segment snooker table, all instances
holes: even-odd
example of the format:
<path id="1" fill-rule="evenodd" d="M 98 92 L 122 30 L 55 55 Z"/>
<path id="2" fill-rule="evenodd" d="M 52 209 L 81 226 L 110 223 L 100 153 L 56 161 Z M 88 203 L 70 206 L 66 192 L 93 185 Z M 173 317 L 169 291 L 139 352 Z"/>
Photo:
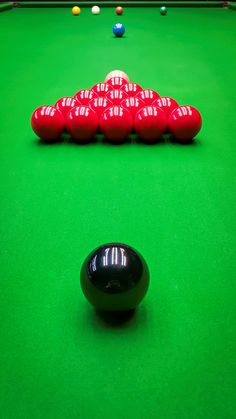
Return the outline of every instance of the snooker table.
<path id="1" fill-rule="evenodd" d="M 236 384 L 236 215 L 236 126 L 235 107 L 236 79 L 235 74 L 236 10 L 219 7 L 170 7 L 167 16 L 160 16 L 158 5 L 151 7 L 126 7 L 123 16 L 117 18 L 112 7 L 102 7 L 100 16 L 92 16 L 89 8 L 81 5 L 81 16 L 73 17 L 69 7 L 22 7 L 9 9 L 0 14 L 1 63 L 0 162 L 1 187 L 0 210 L 0 284 L 0 410 L 2 419 L 119 419 L 234 419 L 236 414 L 235 388 Z M 151 146 L 133 140 L 119 146 L 114 146 L 100 139 L 82 147 L 68 140 L 49 145 L 39 140 L 31 130 L 30 117 L 35 108 L 44 104 L 54 104 L 57 99 L 103 80 L 108 72 L 117 68 L 127 72 L 131 79 L 145 88 L 153 88 L 163 95 L 173 96 L 180 104 L 192 104 L 202 112 L 203 128 L 192 144 L 182 145 L 167 140 Z M 147 295 L 134 315 L 122 322 L 98 315 L 84 298 L 80 289 L 79 275 L 81 264 L 89 252 L 99 245 L 111 241 L 123 242 L 135 247 L 146 258 L 150 271 L 150 287 Z M 118 20 L 126 25 L 126 35 L 120 39 L 113 38 L 112 27 Z"/>

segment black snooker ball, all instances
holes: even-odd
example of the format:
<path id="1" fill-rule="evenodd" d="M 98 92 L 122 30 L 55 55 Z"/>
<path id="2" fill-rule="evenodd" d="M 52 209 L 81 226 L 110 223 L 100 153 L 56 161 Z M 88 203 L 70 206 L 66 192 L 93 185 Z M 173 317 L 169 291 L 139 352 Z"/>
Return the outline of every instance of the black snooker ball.
<path id="1" fill-rule="evenodd" d="M 144 259 L 138 252 L 128 245 L 119 243 L 108 243 L 97 248 L 89 254 L 82 265 L 80 278 L 82 291 L 87 299 L 96 309 L 101 311 L 122 312 L 134 309 L 139 304 L 146 294 L 149 284 L 149 272 L 148 267 Z"/>

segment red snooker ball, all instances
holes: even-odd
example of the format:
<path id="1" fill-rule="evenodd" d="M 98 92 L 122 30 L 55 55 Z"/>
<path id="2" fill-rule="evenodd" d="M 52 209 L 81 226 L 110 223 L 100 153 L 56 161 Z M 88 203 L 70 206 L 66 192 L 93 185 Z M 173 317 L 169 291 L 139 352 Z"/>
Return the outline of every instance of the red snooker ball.
<path id="1" fill-rule="evenodd" d="M 141 86 L 140 86 L 136 83 L 127 83 L 121 87 L 120 90 L 121 90 L 128 94 L 128 96 L 136 96 L 138 92 L 142 90 Z"/>
<path id="2" fill-rule="evenodd" d="M 112 106 L 104 111 L 100 119 L 100 127 L 102 132 L 106 138 L 114 144 L 118 144 L 124 141 L 128 137 L 131 132 L 133 125 L 133 121 L 132 117 L 130 113 L 127 109 L 120 106 Z"/>
<path id="3" fill-rule="evenodd" d="M 76 106 L 80 105 L 80 104 L 75 98 L 71 97 L 64 97 L 60 99 L 55 103 L 55 105 L 56 109 L 60 111 L 63 115 L 65 118 L 70 109 L 71 109 Z"/>
<path id="4" fill-rule="evenodd" d="M 33 112 L 31 119 L 31 125 L 34 132 L 37 136 L 46 141 L 53 141 L 59 138 L 63 131 L 65 126 L 64 117 L 62 113 L 54 107 L 46 105 L 38 108 Z"/>
<path id="5" fill-rule="evenodd" d="M 113 106 L 119 106 L 122 100 L 128 97 L 128 94 L 121 90 L 115 89 L 115 90 L 108 92 L 106 96 L 107 99 L 111 100 Z"/>
<path id="6" fill-rule="evenodd" d="M 136 96 L 145 102 L 146 106 L 152 105 L 154 101 L 155 100 L 159 98 L 160 96 L 157 92 L 151 89 L 147 89 L 139 91 L 137 95 Z"/>
<path id="7" fill-rule="evenodd" d="M 104 111 L 105 110 L 110 107 L 114 105 L 113 104 L 108 98 L 104 97 L 99 97 L 91 100 L 88 104 L 89 107 L 94 111 L 95 111 L 99 119 L 101 116 L 101 115 Z"/>
<path id="8" fill-rule="evenodd" d="M 95 92 L 99 97 L 104 97 L 110 91 L 114 90 L 114 88 L 110 84 L 103 82 L 102 83 L 98 83 L 93 86 L 91 90 Z"/>
<path id="9" fill-rule="evenodd" d="M 173 110 L 168 119 L 168 127 L 170 132 L 177 141 L 183 142 L 187 142 L 193 139 L 197 135 L 201 128 L 202 124 L 202 118 L 200 113 L 197 109 L 192 106 L 184 105 L 185 106 L 180 106 Z"/>
<path id="10" fill-rule="evenodd" d="M 97 93 L 95 91 L 87 89 L 85 89 L 77 92 L 74 96 L 74 97 L 81 105 L 85 105 L 86 106 L 90 100 L 96 97 L 98 97 Z"/>
<path id="11" fill-rule="evenodd" d="M 141 108 L 145 106 L 145 105 L 144 101 L 143 101 L 136 96 L 137 97 L 128 97 L 122 100 L 121 102 L 121 106 L 122 106 L 127 109 L 128 109 L 134 120 L 134 118 L 136 114 Z"/>
<path id="12" fill-rule="evenodd" d="M 111 85 L 114 89 L 119 89 L 123 86 L 124 86 L 128 83 L 127 80 L 121 77 L 114 77 L 110 78 L 107 82 L 107 84 Z"/>
<path id="13" fill-rule="evenodd" d="M 68 113 L 66 117 L 66 128 L 68 132 L 69 132 L 73 139 L 81 143 L 87 142 L 93 138 L 98 128 L 98 117 L 95 111 L 90 108 L 91 107 L 85 106 L 78 106 L 71 109 Z"/>
<path id="14" fill-rule="evenodd" d="M 172 98 L 171 97 L 163 96 L 165 97 L 160 97 L 153 102 L 153 105 L 158 107 L 162 109 L 165 113 L 167 117 L 168 118 L 172 111 L 179 106 L 177 102 Z"/>
<path id="15" fill-rule="evenodd" d="M 118 15 L 122 15 L 123 13 L 123 8 L 121 6 L 117 6 L 119 7 L 116 7 L 116 14 Z"/>
<path id="16" fill-rule="evenodd" d="M 160 108 L 153 106 L 145 106 L 137 112 L 134 120 L 134 124 L 135 130 L 138 135 L 140 139 L 147 143 L 151 143 L 156 141 L 160 139 L 162 135 L 165 131 L 167 127 L 167 118 L 164 112 Z"/>

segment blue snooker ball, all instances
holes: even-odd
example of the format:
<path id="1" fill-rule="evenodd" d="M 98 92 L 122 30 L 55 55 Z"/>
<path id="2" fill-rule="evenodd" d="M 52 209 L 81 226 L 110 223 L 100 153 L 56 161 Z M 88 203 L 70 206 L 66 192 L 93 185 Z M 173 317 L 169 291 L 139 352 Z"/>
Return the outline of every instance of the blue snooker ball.
<path id="1" fill-rule="evenodd" d="M 123 24 L 119 23 L 116 23 L 113 27 L 113 34 L 117 37 L 121 37 L 123 36 L 125 32 L 125 28 Z"/>

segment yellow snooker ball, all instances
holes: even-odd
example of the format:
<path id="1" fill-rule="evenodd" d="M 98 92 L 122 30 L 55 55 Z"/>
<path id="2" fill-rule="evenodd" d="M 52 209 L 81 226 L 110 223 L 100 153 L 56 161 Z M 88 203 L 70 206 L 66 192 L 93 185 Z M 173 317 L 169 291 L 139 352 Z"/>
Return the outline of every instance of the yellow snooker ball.
<path id="1" fill-rule="evenodd" d="M 76 6 L 75 5 L 72 9 L 72 14 L 76 16 L 79 15 L 81 10 L 80 11 L 80 7 Z"/>

